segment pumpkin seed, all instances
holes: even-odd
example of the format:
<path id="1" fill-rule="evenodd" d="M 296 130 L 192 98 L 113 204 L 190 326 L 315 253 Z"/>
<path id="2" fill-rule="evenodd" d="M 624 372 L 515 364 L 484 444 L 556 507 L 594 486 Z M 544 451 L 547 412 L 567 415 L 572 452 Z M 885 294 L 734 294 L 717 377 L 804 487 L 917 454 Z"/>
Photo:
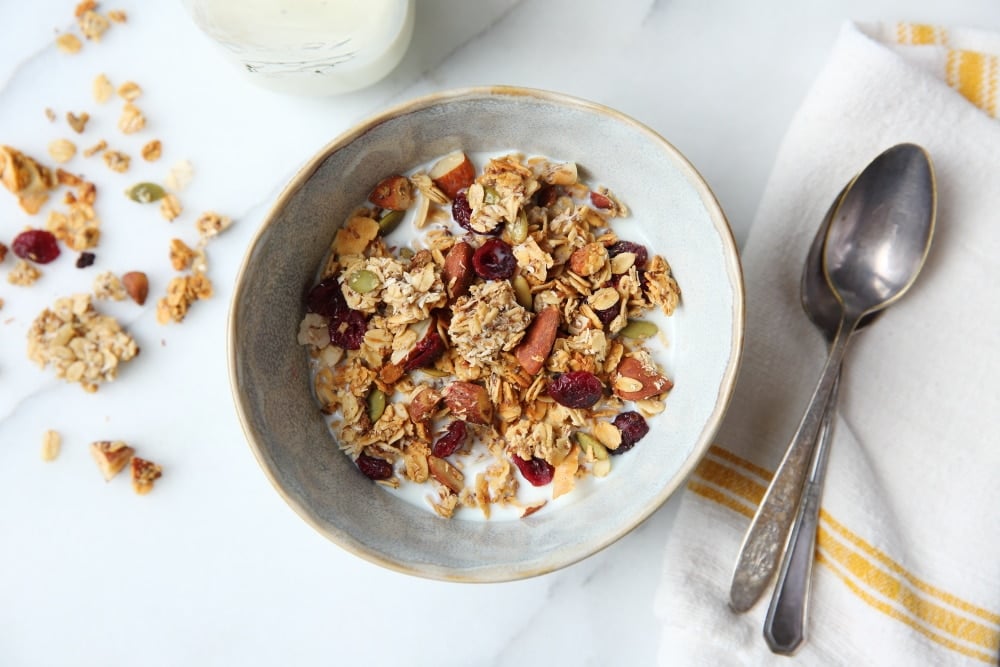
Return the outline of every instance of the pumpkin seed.
<path id="1" fill-rule="evenodd" d="M 405 211 L 399 210 L 388 211 L 378 222 L 379 228 L 379 233 L 383 236 L 390 234 L 399 224 L 405 216 Z"/>
<path id="2" fill-rule="evenodd" d="M 500 196 L 498 192 L 493 188 L 489 186 L 484 186 L 484 204 L 498 204 L 500 201 Z"/>
<path id="3" fill-rule="evenodd" d="M 631 320 L 625 327 L 620 330 L 619 335 L 626 338 L 639 339 L 643 339 L 651 337 L 657 334 L 659 330 L 657 326 L 652 322 L 637 320 Z"/>
<path id="4" fill-rule="evenodd" d="M 608 453 L 606 448 L 594 437 L 584 432 L 576 432 L 575 437 L 577 442 L 586 455 L 596 460 L 604 460 L 608 458 Z"/>
<path id="5" fill-rule="evenodd" d="M 514 290 L 517 303 L 526 309 L 531 310 L 533 304 L 530 286 L 527 281 L 522 275 L 518 274 L 512 280 L 512 286 Z"/>
<path id="6" fill-rule="evenodd" d="M 367 413 L 370 420 L 373 424 L 379 420 L 384 413 L 387 401 L 387 396 L 382 390 L 375 388 L 367 395 Z"/>
<path id="7" fill-rule="evenodd" d="M 365 294 L 375 289 L 380 283 L 379 279 L 376 274 L 368 270 L 363 269 L 354 272 L 349 276 L 347 282 L 349 287 L 356 292 L 360 294 Z"/>
<path id="8" fill-rule="evenodd" d="M 507 228 L 512 245 L 518 245 L 526 240 L 528 233 L 528 223 L 526 215 L 523 210 L 520 210 L 515 220 Z"/>
<path id="9" fill-rule="evenodd" d="M 159 184 L 148 182 L 140 182 L 126 189 L 125 193 L 128 198 L 139 203 L 151 203 L 162 199 L 166 194 L 165 190 Z"/>

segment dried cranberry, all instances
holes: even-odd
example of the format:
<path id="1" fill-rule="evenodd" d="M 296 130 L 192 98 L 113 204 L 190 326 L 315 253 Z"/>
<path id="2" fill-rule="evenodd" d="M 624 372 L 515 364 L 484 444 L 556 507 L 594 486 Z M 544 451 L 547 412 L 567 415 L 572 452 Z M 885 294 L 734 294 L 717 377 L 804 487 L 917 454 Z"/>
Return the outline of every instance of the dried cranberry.
<path id="1" fill-rule="evenodd" d="M 360 349 L 367 327 L 367 320 L 364 313 L 344 307 L 346 308 L 329 318 L 328 330 L 331 343 L 340 347 L 351 350 Z"/>
<path id="2" fill-rule="evenodd" d="M 547 391 L 552 398 L 562 405 L 572 408 L 590 408 L 600 399 L 603 393 L 603 386 L 601 382 L 594 374 L 584 371 L 572 371 L 558 375 L 548 384 Z"/>
<path id="3" fill-rule="evenodd" d="M 452 202 L 452 215 L 454 220 L 462 227 L 469 231 L 474 231 L 471 226 L 471 220 L 472 210 L 467 197 L 465 190 L 461 190 L 455 196 Z"/>
<path id="4" fill-rule="evenodd" d="M 517 262 L 510 245 L 501 239 L 490 239 L 477 249 L 473 256 L 473 266 L 476 273 L 481 277 L 487 280 L 499 280 L 511 278 L 517 266 Z"/>
<path id="5" fill-rule="evenodd" d="M 619 241 L 608 247 L 608 253 L 611 258 L 623 253 L 628 252 L 635 254 L 635 266 L 640 269 L 644 267 L 648 258 L 648 252 L 646 248 L 639 244 L 627 241 Z"/>
<path id="6" fill-rule="evenodd" d="M 316 313 L 328 317 L 334 317 L 348 308 L 342 292 L 340 284 L 336 277 L 331 277 L 322 281 L 313 287 L 306 296 L 306 308 L 308 312 Z"/>
<path id="7" fill-rule="evenodd" d="M 438 332 L 436 326 L 432 325 L 425 335 L 408 354 L 403 364 L 404 371 L 410 371 L 418 368 L 429 367 L 442 356 L 445 350 L 445 345 Z"/>
<path id="8" fill-rule="evenodd" d="M 534 200 L 537 206 L 546 207 L 553 205 L 564 192 L 564 187 L 556 185 L 547 185 L 540 188 L 534 195 Z"/>
<path id="9" fill-rule="evenodd" d="M 621 313 L 620 306 L 617 302 L 615 305 L 605 309 L 593 309 L 595 314 L 606 327 Z"/>
<path id="10" fill-rule="evenodd" d="M 618 428 L 621 433 L 621 443 L 615 450 L 608 450 L 611 455 L 618 455 L 628 451 L 649 432 L 649 427 L 644 418 L 638 413 L 634 411 L 629 411 L 620 414 L 613 420 L 613 424 Z"/>
<path id="11" fill-rule="evenodd" d="M 382 480 L 389 479 L 393 474 L 393 470 L 392 466 L 388 461 L 362 453 L 356 458 L 356 463 L 361 472 L 369 478 L 373 480 Z"/>
<path id="12" fill-rule="evenodd" d="M 432 450 L 433 455 L 440 458 L 444 458 L 454 453 L 459 447 L 465 443 L 468 434 L 468 430 L 465 422 L 461 420 L 456 420 L 450 423 L 445 434 L 434 443 Z"/>
<path id="13" fill-rule="evenodd" d="M 94 262 L 96 258 L 95 254 L 90 252 L 82 252 L 78 258 L 76 262 L 76 267 L 82 269 L 91 266 Z"/>
<path id="14" fill-rule="evenodd" d="M 534 457 L 528 461 L 516 455 L 511 458 L 525 479 L 534 486 L 543 486 L 548 484 L 552 481 L 554 474 L 554 467 L 543 459 Z"/>
<path id="15" fill-rule="evenodd" d="M 44 230 L 27 230 L 17 235 L 12 242 L 12 250 L 18 257 L 30 260 L 39 264 L 47 264 L 53 261 L 61 254 L 56 238 L 51 232 Z"/>

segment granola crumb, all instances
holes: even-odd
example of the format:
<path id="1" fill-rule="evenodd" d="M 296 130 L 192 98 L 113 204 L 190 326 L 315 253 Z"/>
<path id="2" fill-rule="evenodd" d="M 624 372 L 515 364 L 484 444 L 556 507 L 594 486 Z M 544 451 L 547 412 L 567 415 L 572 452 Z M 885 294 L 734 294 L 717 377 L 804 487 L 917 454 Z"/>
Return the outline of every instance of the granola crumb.
<path id="1" fill-rule="evenodd" d="M 8 251 L 8 247 L 0 241 L 0 262 L 3 262 L 5 258 Z"/>
<path id="2" fill-rule="evenodd" d="M 59 50 L 68 54 L 77 54 L 82 48 L 82 42 L 77 36 L 71 33 L 62 33 L 56 37 L 56 44 Z"/>
<path id="3" fill-rule="evenodd" d="M 50 191 L 56 188 L 58 184 L 55 175 L 52 170 L 12 147 L 0 145 L 0 180 L 7 189 L 18 198 L 18 203 L 25 212 L 34 215 L 48 199 Z"/>
<path id="4" fill-rule="evenodd" d="M 106 271 L 97 275 L 93 283 L 93 291 L 95 298 L 105 300 L 123 301 L 126 297 L 126 290 L 120 278 L 110 271 Z"/>
<path id="5" fill-rule="evenodd" d="M 123 10 L 108 10 L 107 16 L 111 21 L 117 23 L 122 24 L 127 22 L 127 13 Z"/>
<path id="6" fill-rule="evenodd" d="M 44 111 L 47 119 L 51 122 L 54 122 L 58 119 L 55 113 L 52 109 L 47 107 Z"/>
<path id="7" fill-rule="evenodd" d="M 119 173 L 124 173 L 129 169 L 130 163 L 130 157 L 126 154 L 119 151 L 113 151 L 109 150 L 104 152 L 103 157 L 105 164 L 112 170 Z"/>
<path id="8" fill-rule="evenodd" d="M 143 146 L 141 150 L 141 154 L 144 160 L 151 162 L 158 160 L 160 158 L 162 150 L 162 145 L 160 140 L 152 140 Z"/>
<path id="9" fill-rule="evenodd" d="M 171 264 L 176 271 L 183 271 L 189 269 L 195 256 L 195 252 L 185 243 L 181 239 L 175 238 L 170 241 L 169 257 Z"/>
<path id="10" fill-rule="evenodd" d="M 163 182 L 167 188 L 175 192 L 180 192 L 187 188 L 193 177 L 193 167 L 189 160 L 181 160 L 173 165 L 168 172 Z"/>
<path id="11" fill-rule="evenodd" d="M 80 134 L 84 132 L 86 125 L 90 118 L 89 114 L 86 112 L 82 112 L 78 115 L 68 111 L 66 115 L 67 122 L 76 133 Z"/>
<path id="12" fill-rule="evenodd" d="M 157 304 L 157 321 L 161 324 L 166 324 L 172 321 L 178 323 L 183 321 L 192 303 L 196 301 L 210 298 L 213 294 L 213 288 L 209 279 L 203 273 L 193 273 L 188 275 L 174 277 L 168 284 L 166 296 L 160 299 Z"/>
<path id="13" fill-rule="evenodd" d="M 141 458 L 137 456 L 133 456 L 131 463 L 131 479 L 133 488 L 136 493 L 140 495 L 147 495 L 153 488 L 154 482 L 162 476 L 162 467 L 150 461 Z"/>
<path id="14" fill-rule="evenodd" d="M 142 88 L 136 83 L 132 81 L 126 81 L 119 86 L 117 92 L 120 97 L 128 102 L 132 102 L 142 95 Z"/>
<path id="15" fill-rule="evenodd" d="M 119 129 L 125 134 L 132 134 L 141 130 L 145 127 L 146 119 L 138 107 L 128 101 L 123 108 L 122 114 L 119 119 L 118 124 Z"/>
<path id="16" fill-rule="evenodd" d="M 78 24 L 83 35 L 89 40 L 99 42 L 110 25 L 109 19 L 93 10 L 85 10 L 78 18 Z"/>
<path id="17" fill-rule="evenodd" d="M 162 217 L 171 222 L 179 216 L 182 210 L 181 204 L 176 194 L 168 193 L 163 198 L 160 203 L 160 212 Z"/>
<path id="18" fill-rule="evenodd" d="M 24 259 L 20 259 L 15 265 L 13 269 L 8 272 L 7 279 L 10 284 L 18 286 L 29 286 L 35 283 L 42 275 L 41 271 Z"/>
<path id="19" fill-rule="evenodd" d="M 86 149 L 82 152 L 84 156 L 88 158 L 93 156 L 93 155 L 106 149 L 107 145 L 106 141 L 102 139 L 96 144 Z"/>
<path id="20" fill-rule="evenodd" d="M 51 430 L 47 430 L 43 436 L 41 455 L 43 461 L 50 462 L 55 460 L 59 456 L 61 448 L 61 438 L 58 432 Z"/>
<path id="21" fill-rule="evenodd" d="M 102 104 L 108 101 L 114 92 L 114 88 L 106 75 L 102 73 L 95 78 L 92 85 L 92 94 L 95 100 L 98 104 Z"/>
<path id="22" fill-rule="evenodd" d="M 203 242 L 205 242 L 219 234 L 231 226 L 232 221 L 229 217 L 220 215 L 211 211 L 202 214 L 194 224 Z"/>

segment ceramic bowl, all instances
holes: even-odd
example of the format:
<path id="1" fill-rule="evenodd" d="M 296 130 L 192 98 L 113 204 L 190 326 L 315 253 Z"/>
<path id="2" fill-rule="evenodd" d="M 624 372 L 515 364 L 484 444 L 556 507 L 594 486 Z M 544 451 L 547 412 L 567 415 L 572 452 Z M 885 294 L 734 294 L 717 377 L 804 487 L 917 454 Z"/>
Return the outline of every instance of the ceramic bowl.
<path id="1" fill-rule="evenodd" d="M 252 241 L 237 280 L 229 325 L 229 362 L 236 407 L 252 451 L 278 492 L 314 528 L 348 551 L 391 569 L 436 579 L 479 582 L 513 580 L 549 572 L 595 553 L 634 529 L 676 491 L 710 445 L 732 393 L 741 354 L 744 320 L 743 284 L 737 249 L 723 212 L 704 180 L 678 150 L 650 129 L 614 110 L 559 94 L 517 88 L 493 87 L 461 90 L 422 97 L 367 120 L 322 148 L 287 186 Z M 311 393 L 307 353 L 296 340 L 304 299 L 339 225 L 385 174 L 410 170 L 455 150 L 494 153 L 512 151 L 577 162 L 590 183 L 606 184 L 631 208 L 632 216 L 615 224 L 622 238 L 640 242 L 667 258 L 683 291 L 683 303 L 670 319 L 665 367 L 675 383 L 664 412 L 650 420 L 651 432 L 632 452 L 616 458 L 612 473 L 584 495 L 559 498 L 559 505 L 520 520 L 445 520 L 368 480 L 337 447 Z"/>

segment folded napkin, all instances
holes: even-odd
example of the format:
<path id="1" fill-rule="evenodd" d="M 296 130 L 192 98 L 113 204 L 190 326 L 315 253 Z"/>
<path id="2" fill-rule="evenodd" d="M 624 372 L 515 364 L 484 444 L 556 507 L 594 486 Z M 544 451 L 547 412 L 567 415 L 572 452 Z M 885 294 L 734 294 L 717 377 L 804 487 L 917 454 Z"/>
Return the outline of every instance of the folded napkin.
<path id="1" fill-rule="evenodd" d="M 655 611 L 664 629 L 659 662 L 672 665 L 899 665 L 997 664 L 1000 618 L 1000 348 L 1000 132 L 998 89 L 1000 35 L 919 25 L 869 26 L 845 25 L 831 56 L 794 119 L 783 142 L 743 254 L 748 316 L 744 362 L 730 410 L 711 450 L 690 479 L 669 537 Z M 820 523 L 806 643 L 794 659 L 770 655 L 761 633 L 770 591 L 748 614 L 736 615 L 726 606 L 733 567 L 747 526 L 800 419 L 825 360 L 826 342 L 800 309 L 799 281 L 807 249 L 824 213 L 842 186 L 883 150 L 899 142 L 919 143 L 930 152 L 937 174 L 938 210 L 936 233 L 927 262 L 912 289 L 852 342 L 846 361 Z"/>

